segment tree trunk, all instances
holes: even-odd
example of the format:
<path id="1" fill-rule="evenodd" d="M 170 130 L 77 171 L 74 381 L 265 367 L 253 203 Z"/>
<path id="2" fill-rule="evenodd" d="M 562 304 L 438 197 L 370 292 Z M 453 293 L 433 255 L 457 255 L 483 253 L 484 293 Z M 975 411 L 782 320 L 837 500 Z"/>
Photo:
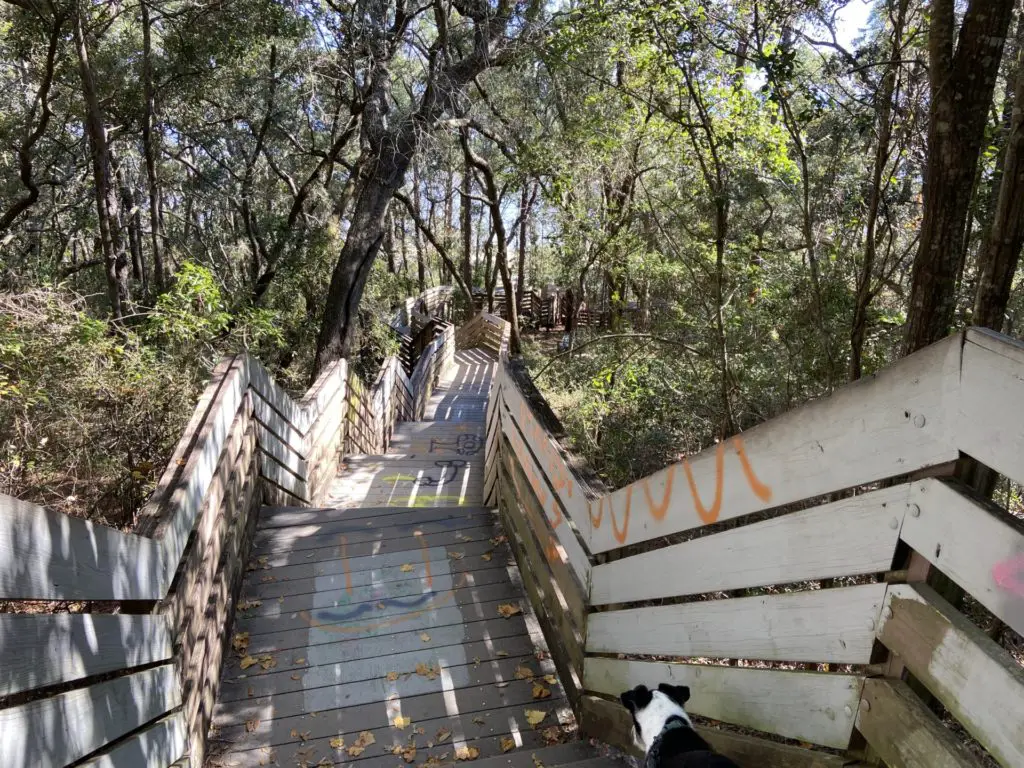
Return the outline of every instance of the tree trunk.
<path id="1" fill-rule="evenodd" d="M 862 374 L 863 347 L 867 328 L 867 311 L 874 296 L 872 282 L 877 251 L 877 223 L 882 199 L 883 177 L 890 155 L 892 103 L 897 73 L 903 50 L 903 29 L 910 0 L 897 0 L 894 17 L 893 42 L 890 59 L 882 78 L 876 100 L 876 121 L 878 136 L 875 150 L 866 216 L 864 254 L 857 285 L 853 320 L 851 328 L 851 354 L 849 372 L 850 382 L 859 379 Z"/>
<path id="2" fill-rule="evenodd" d="M 715 203 L 715 231 L 716 269 L 715 291 L 716 313 L 715 321 L 718 338 L 720 393 L 723 410 L 723 428 L 722 439 L 727 438 L 738 432 L 731 400 L 730 384 L 731 380 L 727 335 L 724 315 L 725 309 L 725 264 L 724 259 L 727 245 L 729 216 L 729 202 L 720 196 Z"/>
<path id="3" fill-rule="evenodd" d="M 315 379 L 330 362 L 350 355 L 355 345 L 359 303 L 373 264 L 383 242 L 387 209 L 395 191 L 400 187 L 404 169 L 391 169 L 391 173 L 374 173 L 365 180 L 356 200 L 347 237 L 333 272 L 325 303 L 324 315 L 318 338 L 312 379 Z"/>
<path id="4" fill-rule="evenodd" d="M 925 175 L 923 216 L 919 246 L 913 268 L 908 324 L 904 351 L 908 354 L 944 338 L 953 323 L 956 303 L 955 282 L 966 229 L 974 179 L 1014 0 L 970 0 L 954 50 L 955 0 L 932 0 L 929 54 L 931 100 L 928 139 L 928 163 Z"/>
<path id="5" fill-rule="evenodd" d="M 473 285 L 472 250 L 472 175 L 470 166 L 468 162 L 464 166 L 461 182 L 461 226 L 462 256 L 461 269 L 464 282 L 472 289 Z M 473 311 L 471 303 L 469 312 Z"/>
<path id="6" fill-rule="evenodd" d="M 527 237 L 529 216 L 533 201 L 530 195 L 530 183 L 524 183 L 520 204 L 520 214 L 518 240 L 518 259 L 516 281 L 516 295 L 517 307 L 522 306 L 525 279 L 527 252 Z"/>
<path id="7" fill-rule="evenodd" d="M 130 296 L 128 277 L 128 263 L 117 224 L 118 214 L 117 194 L 114 188 L 107 135 L 89 57 L 82 14 L 85 10 L 81 7 L 76 10 L 74 34 L 84 101 L 86 110 L 85 127 L 89 142 L 94 181 L 94 194 L 96 206 L 101 250 L 104 260 L 111 315 L 118 321 L 129 310 Z"/>
<path id="8" fill-rule="evenodd" d="M 1002 330 L 1013 280 L 1024 241 L 1024 65 L 1024 50 L 1018 47 L 1018 61 L 1011 122 L 1006 138 L 1001 181 L 990 233 L 984 251 L 979 254 L 978 279 L 972 323 L 998 331 Z M 1024 18 L 1018 24 L 1024 29 Z"/>
<path id="9" fill-rule="evenodd" d="M 166 276 L 163 253 L 162 212 L 162 198 L 158 170 L 158 160 L 160 152 L 160 135 L 156 125 L 155 87 L 153 82 L 152 59 L 151 23 L 148 4 L 148 0 L 141 0 L 141 12 L 143 43 L 142 76 L 143 80 L 144 112 L 142 131 L 145 160 L 149 189 L 149 214 L 154 283 L 157 293 L 163 292 L 166 282 Z"/>

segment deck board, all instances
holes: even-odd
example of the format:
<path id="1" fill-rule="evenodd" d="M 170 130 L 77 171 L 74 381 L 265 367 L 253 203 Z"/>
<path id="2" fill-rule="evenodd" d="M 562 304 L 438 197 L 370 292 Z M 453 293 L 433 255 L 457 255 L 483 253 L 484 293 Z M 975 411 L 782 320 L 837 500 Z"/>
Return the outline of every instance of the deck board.
<path id="1" fill-rule="evenodd" d="M 403 759 L 391 753 L 392 746 L 417 743 L 417 764 L 471 743 L 483 758 L 501 755 L 501 737 L 512 737 L 523 749 L 543 746 L 541 734 L 525 722 L 525 707 L 548 712 L 544 725 L 555 725 L 569 717 L 562 689 L 554 677 L 543 683 L 551 698 L 535 700 L 532 681 L 516 678 L 516 668 L 527 666 L 539 676 L 555 674 L 494 511 L 482 506 L 484 421 L 494 359 L 479 350 L 458 351 L 454 369 L 434 390 L 423 421 L 398 425 L 388 456 L 350 456 L 330 489 L 328 505 L 322 509 L 266 508 L 261 514 L 232 635 L 239 647 L 225 662 L 211 733 L 216 765 L 307 764 L 355 764 L 367 768 L 392 768 Z M 373 732 L 376 743 L 357 756 L 330 746 L 340 736 L 350 747 L 364 729 Z M 510 603 L 524 612 L 505 619 L 498 609 Z M 433 743 L 440 728 L 450 729 L 453 735 L 442 744 Z M 408 727 L 396 728 L 397 716 L 412 720 Z M 436 674 L 416 674 L 417 666 L 436 669 Z"/>

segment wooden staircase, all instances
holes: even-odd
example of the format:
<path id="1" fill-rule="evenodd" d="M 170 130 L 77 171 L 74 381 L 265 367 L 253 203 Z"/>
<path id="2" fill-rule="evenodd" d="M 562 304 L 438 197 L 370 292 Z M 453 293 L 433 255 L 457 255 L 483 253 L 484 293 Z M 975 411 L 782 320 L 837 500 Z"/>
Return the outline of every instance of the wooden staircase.
<path id="1" fill-rule="evenodd" d="M 484 417 L 494 360 L 487 352 L 468 350 L 457 353 L 454 369 L 438 383 L 424 410 L 424 420 L 398 425 L 387 454 L 351 456 L 330 490 L 327 508 L 265 507 L 261 512 L 233 632 L 233 653 L 226 659 L 211 732 L 211 766 L 354 764 L 364 768 L 410 765 L 437 766 L 471 757 L 480 766 L 599 765 L 595 751 L 583 743 L 558 744 L 574 736 L 573 719 L 542 634 L 526 600 L 515 561 L 494 511 L 483 506 Z"/>

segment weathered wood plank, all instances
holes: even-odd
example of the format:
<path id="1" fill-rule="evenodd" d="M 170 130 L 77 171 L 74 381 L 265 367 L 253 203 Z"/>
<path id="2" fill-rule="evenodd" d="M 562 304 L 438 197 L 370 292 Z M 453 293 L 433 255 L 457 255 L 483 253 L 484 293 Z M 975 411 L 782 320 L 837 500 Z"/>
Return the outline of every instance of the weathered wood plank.
<path id="1" fill-rule="evenodd" d="M 892 768 L 980 768 L 981 764 L 902 681 L 869 679 L 864 682 L 863 700 L 858 712 L 857 728 L 880 757 Z"/>
<path id="2" fill-rule="evenodd" d="M 162 549 L 156 541 L 76 518 L 4 495 L 0 493 L 0 597 L 14 599 L 69 600 L 156 600 L 162 598 L 167 582 Z"/>
<path id="3" fill-rule="evenodd" d="M 581 681 L 584 662 L 585 625 L 578 626 L 574 623 L 560 600 L 558 591 L 554 588 L 550 571 L 544 561 L 531 558 L 527 542 L 528 533 L 522 529 L 523 521 L 510 501 L 511 485 L 504 476 L 500 482 L 502 498 L 501 513 L 509 538 L 509 544 L 515 555 L 522 581 L 534 610 L 540 619 L 553 655 L 562 657 L 563 680 L 569 685 L 573 677 Z"/>
<path id="4" fill-rule="evenodd" d="M 532 680 L 516 680 L 515 671 L 520 665 L 520 659 L 500 658 L 493 663 L 476 665 L 469 659 L 462 660 L 456 651 L 452 660 L 438 659 L 428 650 L 421 655 L 421 659 L 445 670 L 445 674 L 430 676 L 415 674 L 414 667 L 404 671 L 414 673 L 390 682 L 383 677 L 353 682 L 345 682 L 317 687 L 302 687 L 297 690 L 218 703 L 213 722 L 220 727 L 242 717 L 247 720 L 258 713 L 267 718 L 282 718 L 311 711 L 320 712 L 337 707 L 340 703 L 350 706 L 385 702 L 393 691 L 403 701 L 408 698 L 442 692 L 445 686 L 456 689 L 489 686 L 494 693 L 515 687 L 532 687 Z M 542 675 L 556 671 L 550 661 L 539 662 L 534 660 L 531 668 Z M 501 688 L 494 686 L 499 682 L 508 682 L 508 686 Z"/>
<path id="5" fill-rule="evenodd" d="M 212 481 L 233 422 L 245 396 L 248 385 L 246 370 L 249 366 L 247 357 L 234 360 L 226 375 L 224 384 L 211 405 L 208 418 L 204 421 L 194 447 L 189 453 L 179 481 L 169 494 L 165 520 L 158 530 L 164 560 L 165 584 L 169 586 L 196 522 L 208 489 Z"/>
<path id="6" fill-rule="evenodd" d="M 597 613 L 590 616 L 587 629 L 587 651 L 591 652 L 688 657 L 711 657 L 866 664 L 870 662 L 875 636 L 873 628 L 877 623 L 884 602 L 886 587 L 883 583 L 862 586 L 698 602 Z"/>
<path id="7" fill-rule="evenodd" d="M 179 711 L 160 720 L 119 743 L 103 753 L 81 764 L 78 768 L 166 768 L 174 763 L 184 754 L 187 747 L 187 728 L 182 713 Z"/>
<path id="8" fill-rule="evenodd" d="M 269 455 L 260 450 L 259 457 L 260 474 L 268 482 L 272 483 L 305 503 L 311 503 L 311 494 L 307 482 L 302 478 L 289 471 L 278 463 Z"/>
<path id="9" fill-rule="evenodd" d="M 526 538 L 528 556 L 539 559 L 537 565 L 544 563 L 550 571 L 552 587 L 563 610 L 569 613 L 578 628 L 586 629 L 588 605 L 586 583 L 586 576 L 589 572 L 589 562 L 584 560 L 583 581 L 579 580 L 577 571 L 573 570 L 571 561 L 555 530 L 551 529 L 538 500 L 532 493 L 520 466 L 515 462 L 515 454 L 511 451 L 504 451 L 503 468 L 511 483 L 513 493 L 507 497 L 509 504 L 515 507 L 508 512 L 517 515 L 521 530 Z M 563 519 L 561 527 L 561 538 L 571 539 L 578 546 L 573 533 Z"/>
<path id="10" fill-rule="evenodd" d="M 279 634 L 286 631 L 308 629 L 312 626 L 321 631 L 331 632 L 335 627 L 341 631 L 350 626 L 384 623 L 407 614 L 422 615 L 432 610 L 435 605 L 468 606 L 486 602 L 510 601 L 519 597 L 520 592 L 506 580 L 489 584 L 473 585 L 469 574 L 455 578 L 452 587 L 446 590 L 430 589 L 407 598 L 390 597 L 362 602 L 344 603 L 337 607 L 318 608 L 300 615 L 256 616 L 239 622 L 239 627 L 249 632 L 254 639 L 258 635 L 272 633 Z"/>
<path id="11" fill-rule="evenodd" d="M 537 702 L 532 699 L 530 685 L 524 682 L 515 682 L 504 688 L 496 688 L 493 684 L 470 688 L 453 689 L 448 696 L 441 692 L 400 698 L 400 707 L 389 708 L 381 702 L 370 704 L 320 710 L 316 718 L 292 716 L 269 719 L 260 718 L 255 730 L 248 734 L 242 725 L 222 728 L 219 737 L 239 750 L 294 743 L 298 741 L 291 730 L 306 736 L 306 743 L 314 746 L 323 754 L 327 751 L 325 741 L 339 734 L 345 735 L 346 746 L 352 743 L 361 730 L 371 730 L 379 744 L 391 746 L 397 733 L 390 725 L 394 714 L 399 714 L 424 727 L 432 737 L 440 726 L 450 725 L 446 700 L 453 701 L 459 715 L 470 720 L 489 711 L 510 713 L 513 706 L 519 710 L 512 721 L 519 730 L 529 730 L 521 712 L 525 706 L 547 712 L 546 723 L 558 723 L 557 711 L 564 706 L 564 701 L 557 698 L 557 691 L 552 692 L 552 700 Z M 382 749 L 366 751 L 366 755 L 371 758 L 383 755 L 389 759 L 386 765 L 394 767 L 396 758 Z"/>
<path id="12" fill-rule="evenodd" d="M 1003 511 L 995 509 L 966 495 L 944 481 L 930 479 L 914 483 L 911 495 L 911 513 L 904 519 L 900 534 L 901 539 L 969 593 L 999 618 L 1019 633 L 1024 633 L 1024 535 L 1021 524 Z"/>
<path id="13" fill-rule="evenodd" d="M 584 491 L 576 482 L 574 475 L 555 445 L 536 419 L 525 400 L 506 374 L 501 392 L 505 407 L 500 410 L 503 435 L 510 441 L 512 450 L 561 545 L 565 550 L 570 564 L 582 584 L 588 583 L 590 570 L 588 555 L 576 538 L 576 530 L 586 539 L 590 523 Z"/>
<path id="14" fill-rule="evenodd" d="M 4 671 L 0 679 L 0 697 L 88 677 L 102 673 L 151 664 L 169 659 L 172 654 L 172 636 L 163 617 L 150 615 L 141 616 L 77 614 L 0 614 L 0 657 Z"/>
<path id="15" fill-rule="evenodd" d="M 478 602 L 471 610 L 452 604 L 453 598 L 449 592 L 431 606 L 374 620 L 372 616 L 363 621 L 350 621 L 336 624 L 312 626 L 308 628 L 256 635 L 251 638 L 249 649 L 252 654 L 272 653 L 297 648 L 310 648 L 344 639 L 353 640 L 374 639 L 401 632 L 418 632 L 427 631 L 432 637 L 443 627 L 487 620 L 499 616 L 498 607 L 503 604 L 516 603 L 516 599 L 504 599 Z"/>
<path id="16" fill-rule="evenodd" d="M 1024 668 L 1005 651 L 926 585 L 891 585 L 888 597 L 892 617 L 884 618 L 878 637 L 947 708 L 1004 766 L 1024 765 L 1024 729 L 1021 725 L 1024 708 Z"/>
<path id="17" fill-rule="evenodd" d="M 687 704 L 688 711 L 710 718 L 769 732 L 806 742 L 844 749 L 849 741 L 860 696 L 862 678 L 853 675 L 790 671 L 784 670 L 624 660 L 588 657 L 584 672 L 587 690 L 614 697 L 640 683 L 655 689 L 662 682 L 690 686 L 692 699 Z"/>
<path id="18" fill-rule="evenodd" d="M 1024 396 L 1024 382 L 1020 373 L 1024 365 L 1024 346 L 1019 342 L 983 329 L 970 329 L 967 333 L 963 353 L 963 364 L 958 412 L 955 427 L 955 439 L 959 448 L 988 466 L 1018 482 L 1024 482 L 1024 414 L 1019 406 Z"/>
<path id="19" fill-rule="evenodd" d="M 778 743 L 759 738 L 713 728 L 698 726 L 697 731 L 717 751 L 744 766 L 756 766 L 760 768 L 840 768 L 848 763 L 844 758 L 825 753 Z M 581 730 L 584 734 L 614 745 L 636 756 L 641 754 L 631 736 L 632 720 L 627 710 L 617 703 L 586 695 L 582 700 Z"/>
<path id="20" fill-rule="evenodd" d="M 847 386 L 828 397 L 789 412 L 699 454 L 619 490 L 590 505 L 593 533 L 581 526 L 593 552 L 603 552 L 688 529 L 903 474 L 958 458 L 958 452 L 949 437 L 957 420 L 950 408 L 959 386 L 962 336 L 958 334 L 905 358 L 874 376 Z"/>
<path id="21" fill-rule="evenodd" d="M 165 665 L 84 688 L 75 690 L 0 711 L 0 766 L 64 766 L 78 760 L 176 707 L 180 702 L 173 666 Z"/>
<path id="22" fill-rule="evenodd" d="M 351 660 L 343 647 L 329 646 L 337 654 L 332 658 L 326 656 L 321 646 L 315 660 L 303 655 L 304 663 L 292 665 L 284 663 L 281 668 L 224 682 L 218 700 L 224 703 L 256 697 L 277 695 L 333 685 L 350 684 L 362 681 L 385 680 L 389 672 L 395 672 L 406 678 L 415 674 L 416 666 L 428 656 L 432 659 L 442 660 L 445 667 L 462 665 L 491 664 L 507 658 L 530 669 L 539 676 L 539 669 L 534 662 L 535 647 L 525 628 L 521 633 L 510 637 L 502 637 L 499 645 L 487 640 L 470 643 L 440 645 L 433 637 L 427 645 L 417 636 L 418 648 L 402 653 L 390 652 L 358 660 Z"/>
<path id="23" fill-rule="evenodd" d="M 900 485 L 670 546 L 593 567 L 591 600 L 594 605 L 625 602 L 884 571 L 891 567 L 909 496 L 909 485 Z"/>

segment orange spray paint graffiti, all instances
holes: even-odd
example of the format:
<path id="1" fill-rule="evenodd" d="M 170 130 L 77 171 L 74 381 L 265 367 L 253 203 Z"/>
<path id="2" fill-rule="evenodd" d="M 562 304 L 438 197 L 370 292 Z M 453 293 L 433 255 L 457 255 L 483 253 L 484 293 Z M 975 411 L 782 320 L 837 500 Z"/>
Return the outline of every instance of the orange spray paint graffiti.
<path id="1" fill-rule="evenodd" d="M 715 476 L 714 495 L 710 507 L 705 505 L 688 459 L 666 469 L 665 488 L 661 500 L 656 504 L 650 490 L 648 478 L 638 482 L 644 493 L 647 513 L 656 521 L 663 521 L 672 500 L 675 476 L 682 468 L 695 510 L 704 524 L 715 523 L 720 516 L 724 490 L 726 445 L 730 444 L 739 459 L 744 478 L 753 493 L 763 502 L 769 502 L 772 496 L 772 489 L 758 478 L 746 453 L 742 438 L 738 436 L 717 445 L 715 456 Z M 596 515 L 591 504 L 590 521 L 596 531 L 603 523 L 606 499 L 614 538 L 620 545 L 627 541 L 632 507 L 633 484 L 625 488 L 625 505 L 621 518 L 617 516 L 610 496 L 598 499 Z"/>

